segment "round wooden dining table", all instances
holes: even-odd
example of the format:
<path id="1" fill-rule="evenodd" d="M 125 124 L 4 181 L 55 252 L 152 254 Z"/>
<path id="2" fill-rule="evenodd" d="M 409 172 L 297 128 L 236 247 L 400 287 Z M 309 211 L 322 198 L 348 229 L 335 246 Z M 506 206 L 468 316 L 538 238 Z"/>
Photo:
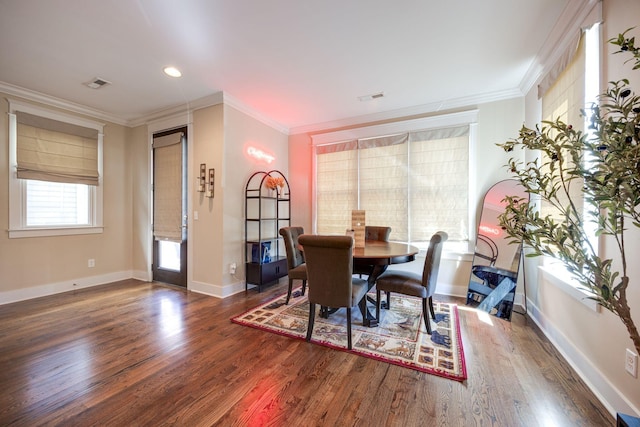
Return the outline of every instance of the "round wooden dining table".
<path id="1" fill-rule="evenodd" d="M 410 262 L 415 260 L 415 255 L 419 253 L 419 248 L 406 243 L 377 241 L 365 241 L 365 247 L 353 247 L 353 270 L 354 274 L 367 274 L 368 291 L 373 288 L 377 279 L 390 265 Z M 363 325 L 369 327 L 374 327 L 378 325 L 378 319 L 370 313 L 367 306 L 367 302 L 377 303 L 368 297 L 367 297 L 362 299 L 359 305 L 363 320 Z M 328 307 L 321 307 L 320 316 L 327 317 L 338 309 Z M 303 250 L 301 245 L 299 250 Z"/>

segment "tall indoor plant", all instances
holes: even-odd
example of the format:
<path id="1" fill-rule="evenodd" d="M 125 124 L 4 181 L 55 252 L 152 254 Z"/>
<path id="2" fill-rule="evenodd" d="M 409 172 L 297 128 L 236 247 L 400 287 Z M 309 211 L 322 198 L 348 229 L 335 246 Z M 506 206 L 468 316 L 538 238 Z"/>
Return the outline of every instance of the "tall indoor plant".
<path id="1" fill-rule="evenodd" d="M 634 322 L 627 298 L 630 282 L 627 272 L 630 260 L 624 244 L 632 226 L 640 229 L 640 97 L 632 92 L 627 78 L 609 83 L 608 89 L 599 96 L 599 102 L 587 114 L 590 132 L 582 132 L 559 120 L 543 122 L 534 129 L 522 127 L 518 138 L 498 145 L 510 152 L 515 149 L 541 150 L 541 158 L 526 163 L 511 157 L 507 166 L 534 199 L 538 199 L 552 210 L 550 214 L 541 214 L 536 207 L 513 197 L 507 198 L 507 211 L 500 217 L 501 224 L 514 242 L 523 241 L 531 250 L 528 256 L 548 255 L 560 260 L 595 301 L 618 316 L 625 325 L 636 350 L 640 355 L 640 335 Z M 636 47 L 634 37 L 628 37 L 628 30 L 608 42 L 619 47 L 616 53 L 631 55 L 634 70 L 640 69 L 640 48 Z M 589 239 L 595 229 L 597 235 L 610 236 L 617 249 L 615 259 L 601 257 Z M 590 224 L 588 217 L 595 218 Z"/>

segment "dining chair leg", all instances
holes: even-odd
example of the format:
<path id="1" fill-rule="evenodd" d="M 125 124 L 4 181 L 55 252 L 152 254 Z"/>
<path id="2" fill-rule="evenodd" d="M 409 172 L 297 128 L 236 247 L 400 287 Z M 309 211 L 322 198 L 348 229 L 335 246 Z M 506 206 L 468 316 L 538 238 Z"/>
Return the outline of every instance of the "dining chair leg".
<path id="1" fill-rule="evenodd" d="M 436 320 L 435 312 L 434 310 L 433 301 L 432 297 L 429 297 L 428 300 L 431 315 L 434 321 L 435 320 Z"/>
<path id="2" fill-rule="evenodd" d="M 381 298 L 381 291 L 377 289 L 376 290 L 376 318 L 380 323 L 380 316 Z"/>
<path id="3" fill-rule="evenodd" d="M 348 349 L 351 350 L 352 348 L 351 326 L 351 308 L 347 306 L 347 324 L 348 344 Z"/>
<path id="4" fill-rule="evenodd" d="M 306 290 L 306 286 L 307 282 L 306 280 L 302 280 L 302 296 L 304 296 Z"/>
<path id="5" fill-rule="evenodd" d="M 314 325 L 315 315 L 315 304 L 310 302 L 309 307 L 309 313 L 308 326 L 306 338 L 306 341 L 309 342 L 311 338 Z"/>
<path id="6" fill-rule="evenodd" d="M 387 309 L 391 309 L 390 302 L 390 291 L 386 291 L 386 304 L 385 308 Z"/>
<path id="7" fill-rule="evenodd" d="M 289 279 L 288 289 L 287 296 L 286 300 L 285 305 L 288 305 L 289 302 L 292 294 L 293 283 L 293 279 Z"/>
<path id="8" fill-rule="evenodd" d="M 422 309 L 423 317 L 427 331 L 428 334 L 431 334 L 431 328 L 430 321 L 428 313 L 429 313 L 428 308 L 427 298 L 422 298 Z"/>

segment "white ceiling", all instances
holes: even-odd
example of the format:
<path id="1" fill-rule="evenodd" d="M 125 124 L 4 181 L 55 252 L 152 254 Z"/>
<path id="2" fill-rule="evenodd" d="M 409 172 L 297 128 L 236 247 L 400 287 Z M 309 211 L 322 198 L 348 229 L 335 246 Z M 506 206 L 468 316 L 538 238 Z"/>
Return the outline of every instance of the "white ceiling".
<path id="1" fill-rule="evenodd" d="M 537 60 L 557 22 L 576 0 L 173 0 L 0 0 L 0 91 L 28 89 L 53 98 L 89 107 L 118 122 L 131 124 L 168 109 L 188 105 L 222 91 L 226 99 L 269 120 L 287 131 L 401 111 L 434 110 L 483 99 L 503 98 L 520 94 L 536 72 Z M 164 75 L 161 68 L 171 63 L 183 71 L 181 79 L 172 79 Z M 113 83 L 95 91 L 83 84 L 97 76 Z M 366 102 L 360 101 L 358 97 L 384 91 L 384 98 Z"/>

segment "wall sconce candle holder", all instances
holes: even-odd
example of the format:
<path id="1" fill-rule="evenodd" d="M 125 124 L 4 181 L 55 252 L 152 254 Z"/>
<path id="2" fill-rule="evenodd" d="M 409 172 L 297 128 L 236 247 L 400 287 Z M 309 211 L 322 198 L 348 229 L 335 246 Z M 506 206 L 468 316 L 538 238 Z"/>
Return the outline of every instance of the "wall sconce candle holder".
<path id="1" fill-rule="evenodd" d="M 214 197 L 214 193 L 215 173 L 215 169 L 211 168 L 213 169 L 209 169 L 208 180 L 208 184 L 207 197 L 212 198 Z"/>
<path id="2" fill-rule="evenodd" d="M 204 164 L 200 164 L 200 172 L 198 182 L 199 180 L 198 188 L 198 192 L 205 192 L 206 186 L 206 164 L 202 163 Z"/>

